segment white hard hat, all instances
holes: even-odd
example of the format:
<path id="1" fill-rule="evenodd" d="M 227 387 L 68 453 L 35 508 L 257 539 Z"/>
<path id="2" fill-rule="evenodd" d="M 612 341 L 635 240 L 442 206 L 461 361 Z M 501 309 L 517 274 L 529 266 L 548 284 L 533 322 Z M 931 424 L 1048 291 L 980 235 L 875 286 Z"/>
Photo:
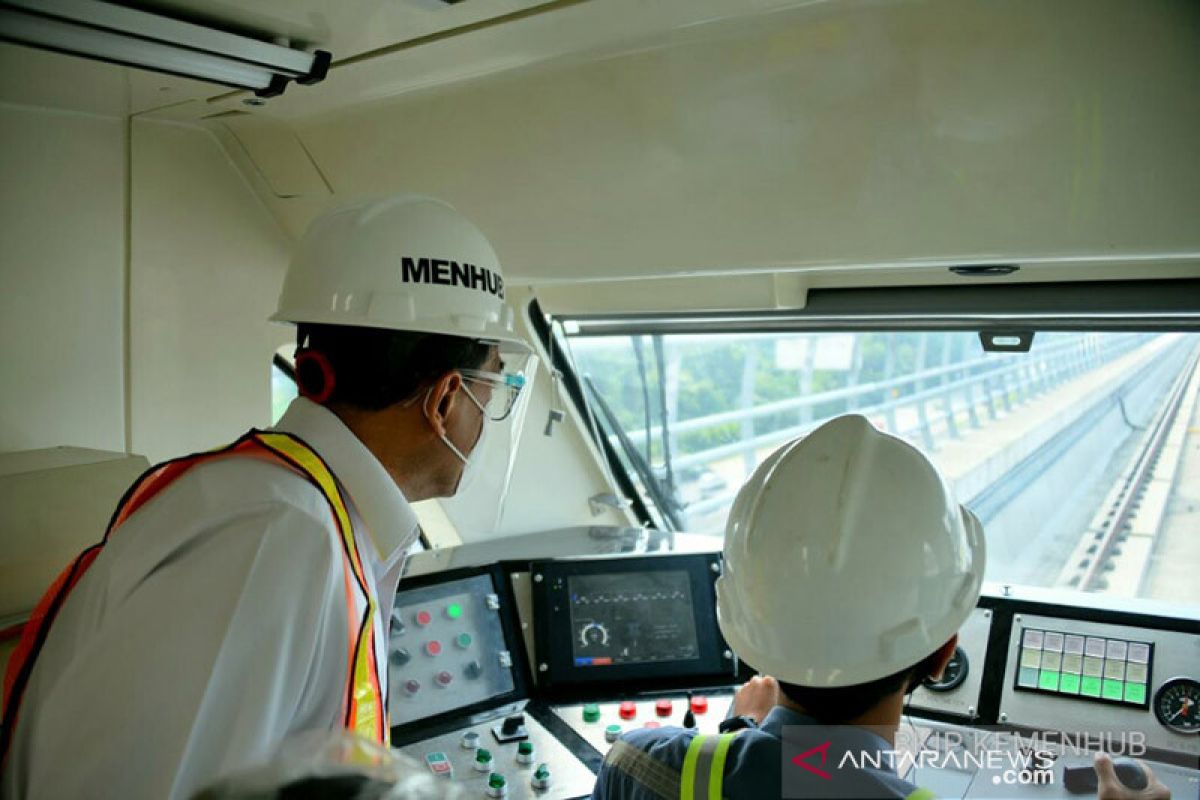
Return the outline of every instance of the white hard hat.
<path id="1" fill-rule="evenodd" d="M 985 565 L 985 544 L 980 521 L 957 503 L 949 486 L 925 455 L 905 441 L 877 430 L 862 416 L 846 415 L 827 422 L 807 436 L 783 446 L 762 463 L 738 495 L 726 526 L 723 575 L 717 581 L 718 620 L 723 636 L 738 656 L 762 673 L 802 686 L 835 688 L 873 681 L 917 664 L 950 639 L 971 612 L 979 596 Z"/>
<path id="2" fill-rule="evenodd" d="M 277 309 L 271 320 L 353 326 L 434 333 L 526 346 L 513 329 L 513 312 L 505 302 L 504 280 L 496 254 L 482 232 L 445 202 L 417 195 L 398 195 L 334 209 L 321 215 L 311 225 L 298 246 L 286 276 Z"/>

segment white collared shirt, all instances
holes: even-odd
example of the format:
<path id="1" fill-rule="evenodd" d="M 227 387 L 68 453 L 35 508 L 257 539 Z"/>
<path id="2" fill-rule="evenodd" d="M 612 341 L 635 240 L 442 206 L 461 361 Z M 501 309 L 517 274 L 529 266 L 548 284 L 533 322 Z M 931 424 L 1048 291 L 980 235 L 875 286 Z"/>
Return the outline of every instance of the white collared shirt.
<path id="1" fill-rule="evenodd" d="M 0 789 L 2 797 L 64 797 L 187 798 L 222 775 L 270 759 L 287 736 L 303 731 L 340 727 L 348 665 L 341 549 L 325 497 L 301 476 L 259 459 L 233 458 L 196 466 L 121 525 L 63 606 L 46 641 L 26 691 Z M 297 399 L 277 427 L 304 440 L 325 460 L 346 494 L 364 567 L 380 601 L 376 635 L 385 698 L 387 624 L 405 553 L 418 532 L 415 514 L 383 467 L 334 414 L 306 400 Z"/>
<path id="2" fill-rule="evenodd" d="M 357 437 L 329 410 L 304 398 L 296 398 L 273 429 L 295 435 L 321 455 L 346 494 L 359 551 L 367 556 L 364 566 L 370 581 L 376 588 L 380 612 L 377 618 L 377 633 L 380 679 L 386 695 L 386 638 L 389 617 L 407 551 L 417 538 L 419 531 L 418 519 L 413 509 L 382 465 Z"/>

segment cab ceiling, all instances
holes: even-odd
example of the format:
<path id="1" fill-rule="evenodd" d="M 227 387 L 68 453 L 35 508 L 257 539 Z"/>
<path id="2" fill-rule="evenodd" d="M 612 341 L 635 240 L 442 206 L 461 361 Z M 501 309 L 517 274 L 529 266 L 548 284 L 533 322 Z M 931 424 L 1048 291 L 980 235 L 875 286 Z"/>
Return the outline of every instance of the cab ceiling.
<path id="1" fill-rule="evenodd" d="M 718 0 L 470 0 L 451 6 L 436 0 L 259 0 L 253 3 L 159 0 L 137 6 L 334 52 L 328 80 L 258 105 L 248 93 L 40 53 L 34 58 L 0 47 L 0 68 L 41 60 L 67 72 L 127 76 L 124 101 L 129 114 L 206 126 L 217 136 L 287 231 L 296 237 L 321 209 L 357 198 L 405 190 L 443 196 L 473 219 L 492 237 L 511 282 L 537 285 L 551 306 L 629 308 L 736 307 L 797 305 L 809 287 L 956 282 L 950 264 L 1020 264 L 1023 270 L 1003 281 L 1200 276 L 1200 166 L 1200 4 L 1184 0 L 1011 0 L 930 0 L 926 2 Z M 0 99 L 13 99 L 12 80 L 0 76 Z"/>

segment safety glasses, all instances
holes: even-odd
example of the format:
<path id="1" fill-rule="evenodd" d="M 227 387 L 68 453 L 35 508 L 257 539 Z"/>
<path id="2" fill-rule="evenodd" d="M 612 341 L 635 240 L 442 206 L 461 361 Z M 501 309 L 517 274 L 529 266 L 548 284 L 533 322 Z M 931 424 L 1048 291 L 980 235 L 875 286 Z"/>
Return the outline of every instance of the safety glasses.
<path id="1" fill-rule="evenodd" d="M 512 412 L 526 383 L 526 379 L 523 373 L 499 373 L 482 370 L 468 369 L 458 369 L 464 381 L 485 384 L 492 389 L 486 404 L 481 403 L 474 393 L 467 390 L 468 397 L 475 403 L 489 420 L 496 422 L 505 420 Z"/>

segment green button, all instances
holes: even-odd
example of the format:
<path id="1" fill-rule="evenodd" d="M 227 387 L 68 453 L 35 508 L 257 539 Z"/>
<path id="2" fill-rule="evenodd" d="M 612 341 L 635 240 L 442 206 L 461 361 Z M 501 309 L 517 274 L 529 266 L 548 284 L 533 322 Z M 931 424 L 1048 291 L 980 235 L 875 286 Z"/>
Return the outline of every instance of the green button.
<path id="1" fill-rule="evenodd" d="M 478 762 L 485 763 L 492 760 L 492 756 L 489 750 L 480 747 L 477 751 L 476 759 Z"/>
<path id="2" fill-rule="evenodd" d="M 597 722 L 600 717 L 600 708 L 596 703 L 584 705 L 582 714 L 584 722 L 591 723 Z"/>
<path id="3" fill-rule="evenodd" d="M 1103 679 L 1102 697 L 1106 699 L 1115 700 L 1122 700 L 1124 693 L 1124 682 L 1116 680 Z"/>
<path id="4" fill-rule="evenodd" d="M 451 619 L 457 619 L 461 617 L 463 612 L 462 608 L 459 604 L 453 603 L 446 607 L 446 615 Z"/>
<path id="5" fill-rule="evenodd" d="M 1038 684 L 1038 669 L 1029 667 L 1022 667 L 1019 672 L 1018 686 L 1028 688 L 1035 688 Z"/>
<path id="6" fill-rule="evenodd" d="M 1080 676 L 1072 674 L 1062 674 L 1060 684 L 1059 691 L 1063 693 L 1075 695 L 1079 693 L 1080 683 Z"/>
<path id="7" fill-rule="evenodd" d="M 459 634 L 456 638 L 456 643 L 461 648 L 468 648 L 472 643 L 472 637 L 466 632 Z"/>
<path id="8" fill-rule="evenodd" d="M 1145 703 L 1146 697 L 1146 685 L 1138 683 L 1126 683 L 1125 688 L 1125 693 L 1124 698 L 1126 702 L 1136 703 L 1140 705 Z"/>
<path id="9" fill-rule="evenodd" d="M 506 786 L 506 779 L 501 773 L 491 773 L 488 784 L 490 788 L 502 788 Z"/>
<path id="10" fill-rule="evenodd" d="M 550 772 L 546 764 L 542 763 L 537 767 L 533 776 L 539 780 L 544 780 L 548 778 L 550 774 Z"/>
<path id="11" fill-rule="evenodd" d="M 1085 676 L 1082 680 L 1080 694 L 1084 696 L 1097 697 L 1101 697 L 1101 679 L 1097 677 Z"/>
<path id="12" fill-rule="evenodd" d="M 1058 691 L 1059 677 L 1059 673 L 1055 671 L 1042 670 L 1039 675 L 1039 688 L 1043 690 L 1054 691 Z"/>
<path id="13" fill-rule="evenodd" d="M 533 744 L 529 741 L 523 741 L 518 744 L 518 753 L 524 755 L 532 754 L 533 750 Z"/>

